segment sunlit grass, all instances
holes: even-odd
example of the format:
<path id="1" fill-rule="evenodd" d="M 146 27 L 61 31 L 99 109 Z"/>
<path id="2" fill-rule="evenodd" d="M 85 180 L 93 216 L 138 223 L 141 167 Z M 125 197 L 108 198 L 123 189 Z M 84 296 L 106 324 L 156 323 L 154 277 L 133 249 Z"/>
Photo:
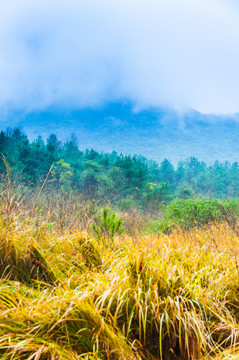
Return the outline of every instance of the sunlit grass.
<path id="1" fill-rule="evenodd" d="M 179 229 L 169 235 L 130 237 L 125 234 L 119 236 L 110 247 L 86 234 L 78 231 L 67 231 L 63 234 L 49 228 L 43 221 L 37 223 L 32 219 L 19 220 L 16 215 L 9 223 L 2 219 L 0 226 L 0 358 L 5 360 L 16 359 L 27 360 L 70 359 L 198 359 L 214 357 L 218 359 L 236 359 L 239 355 L 239 274 L 238 265 L 239 237 L 227 224 L 211 225 L 204 229 L 183 232 Z"/>

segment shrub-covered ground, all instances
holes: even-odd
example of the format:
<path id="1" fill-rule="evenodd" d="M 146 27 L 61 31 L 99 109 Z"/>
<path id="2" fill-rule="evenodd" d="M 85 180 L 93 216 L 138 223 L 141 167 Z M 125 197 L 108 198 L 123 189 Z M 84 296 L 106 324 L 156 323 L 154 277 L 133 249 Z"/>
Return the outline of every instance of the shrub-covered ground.
<path id="1" fill-rule="evenodd" d="M 105 241 L 105 235 L 93 237 L 94 231 L 90 234 L 66 228 L 63 230 L 42 219 L 37 212 L 24 214 L 19 211 L 2 215 L 0 223 L 0 309 L 0 356 L 2 360 L 19 359 L 25 360 L 76 359 L 200 359 L 214 357 L 221 359 L 235 359 L 239 357 L 239 236 L 228 222 L 212 224 L 200 229 L 186 230 L 175 229 L 168 235 L 161 233 L 157 235 L 140 235 L 114 234 L 114 241 Z"/>

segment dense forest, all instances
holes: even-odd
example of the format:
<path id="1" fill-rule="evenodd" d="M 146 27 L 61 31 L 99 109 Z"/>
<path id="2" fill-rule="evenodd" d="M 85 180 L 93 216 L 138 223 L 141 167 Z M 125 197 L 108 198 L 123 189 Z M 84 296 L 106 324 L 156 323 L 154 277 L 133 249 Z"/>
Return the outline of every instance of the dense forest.
<path id="1" fill-rule="evenodd" d="M 157 209 L 161 203 L 168 203 L 175 198 L 187 199 L 193 197 L 224 198 L 239 196 L 239 163 L 224 163 L 216 162 L 210 166 L 194 157 L 181 161 L 175 167 L 166 159 L 159 164 L 140 155 L 127 155 L 114 152 L 108 154 L 90 150 L 80 151 L 78 147 L 78 139 L 73 135 L 64 143 L 58 140 L 56 134 L 51 134 L 45 143 L 40 135 L 36 140 L 30 142 L 27 136 L 18 128 L 0 131 L 0 153 L 5 156 L 10 167 L 14 181 L 25 186 L 29 185 L 33 187 L 40 186 L 48 174 L 48 188 L 73 194 L 81 194 L 87 199 L 102 199 L 118 205 L 122 210 L 137 206 L 143 209 Z M 6 171 L 3 160 L 0 164 L 0 173 L 3 178 Z"/>

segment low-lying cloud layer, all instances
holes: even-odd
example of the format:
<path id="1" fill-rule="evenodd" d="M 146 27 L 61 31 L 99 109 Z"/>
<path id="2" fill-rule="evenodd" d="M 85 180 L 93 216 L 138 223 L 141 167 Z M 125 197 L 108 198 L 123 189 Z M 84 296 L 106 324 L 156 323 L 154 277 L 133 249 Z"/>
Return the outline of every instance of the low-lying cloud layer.
<path id="1" fill-rule="evenodd" d="M 54 106 L 65 108 L 79 108 L 101 104 L 105 102 L 125 100 L 133 102 L 139 108 L 169 106 L 181 111 L 190 108 L 206 113 L 219 113 L 223 114 L 239 112 L 239 6 L 232 0 L 115 0 L 0 0 L 0 109 L 32 111 Z"/>

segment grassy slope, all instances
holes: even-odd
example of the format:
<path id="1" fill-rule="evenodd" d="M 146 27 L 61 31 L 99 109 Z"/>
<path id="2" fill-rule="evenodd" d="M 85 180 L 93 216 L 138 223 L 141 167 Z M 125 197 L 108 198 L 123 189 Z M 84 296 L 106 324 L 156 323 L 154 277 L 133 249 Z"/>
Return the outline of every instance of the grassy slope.
<path id="1" fill-rule="evenodd" d="M 60 359 L 198 359 L 210 354 L 234 359 L 239 356 L 238 346 L 239 324 L 239 272 L 237 260 L 239 248 L 239 237 L 226 225 L 212 225 L 206 229 L 184 232 L 177 230 L 170 235 L 137 237 L 137 240 L 122 234 L 109 249 L 86 234 L 73 231 L 60 235 L 48 228 L 44 222 L 37 224 L 27 218 L 21 221 L 13 217 L 11 222 L 6 223 L 2 220 L 0 226 L 0 309 L 0 355 L 2 360 L 19 359 L 37 360 Z"/>

